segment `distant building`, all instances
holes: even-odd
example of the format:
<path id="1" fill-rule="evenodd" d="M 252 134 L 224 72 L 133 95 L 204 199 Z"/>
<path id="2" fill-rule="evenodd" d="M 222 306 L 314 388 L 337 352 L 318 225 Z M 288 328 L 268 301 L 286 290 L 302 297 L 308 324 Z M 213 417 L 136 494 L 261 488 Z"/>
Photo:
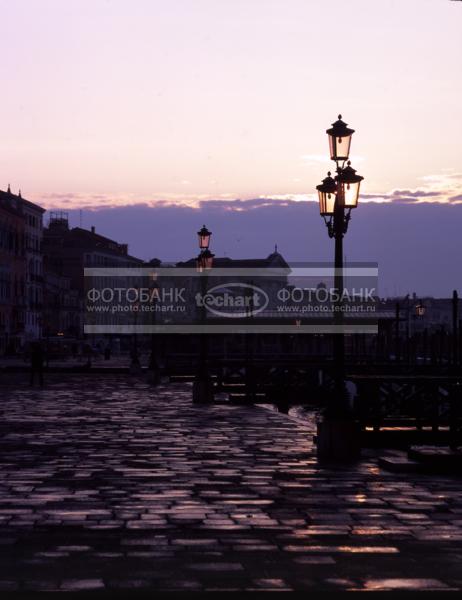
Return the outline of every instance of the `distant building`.
<path id="1" fill-rule="evenodd" d="M 25 334 L 25 313 L 26 309 L 25 288 L 26 272 L 25 249 L 25 221 L 20 200 L 17 196 L 13 195 L 8 186 L 8 192 L 0 191 L 0 354 L 12 353 L 20 349 L 24 342 Z"/>
<path id="2" fill-rule="evenodd" d="M 384 301 L 387 307 L 394 312 L 396 321 L 396 310 L 398 309 L 400 335 L 412 335 L 426 330 L 431 331 L 441 330 L 450 331 L 453 326 L 453 302 L 452 298 L 417 297 L 416 293 L 402 297 L 391 298 Z M 461 304 L 459 299 L 459 309 L 457 313 L 457 321 L 462 320 L 462 315 L 460 311 Z"/>
<path id="3" fill-rule="evenodd" d="M 21 197 L 21 191 L 18 195 L 25 222 L 25 249 L 26 271 L 26 291 L 25 337 L 26 341 L 40 338 L 42 334 L 43 283 L 43 258 L 42 251 L 43 221 L 43 216 L 45 209 Z"/>
<path id="4" fill-rule="evenodd" d="M 231 305 L 229 312 L 250 312 L 255 308 L 252 290 L 261 290 L 266 296 L 269 304 L 261 311 L 257 311 L 260 320 L 275 309 L 278 291 L 288 286 L 288 278 L 292 270 L 282 255 L 276 250 L 264 258 L 233 259 L 229 257 L 213 257 L 213 267 L 209 273 L 207 289 L 213 288 L 215 296 L 221 295 L 229 300 Z M 244 355 L 248 350 L 248 344 L 251 337 L 254 351 L 261 352 L 281 351 L 281 336 L 268 334 L 255 336 L 231 333 L 211 335 L 208 342 L 210 353 L 219 356 Z M 185 271 L 184 275 L 171 277 L 160 275 L 159 280 L 160 288 L 172 286 L 186 289 L 186 297 L 193 299 L 201 290 L 201 278 Z M 169 352 L 194 355 L 198 352 L 198 336 L 171 335 L 168 341 Z M 200 309 L 193 300 L 186 307 L 185 313 L 177 313 L 173 319 L 175 323 L 197 323 L 200 316 Z M 196 257 L 186 261 L 177 263 L 175 267 L 179 269 L 190 269 L 196 272 Z M 214 325 L 221 318 L 207 311 L 205 315 L 207 323 Z M 158 317 L 158 322 L 169 323 L 172 319 L 171 315 L 161 313 Z M 232 325 L 236 323 L 233 319 L 224 319 L 225 325 Z M 232 297 L 240 301 L 233 305 Z"/>
<path id="5" fill-rule="evenodd" d="M 128 254 L 128 244 L 121 244 L 97 233 L 94 227 L 89 230 L 78 227 L 70 228 L 67 213 L 61 212 L 51 212 L 48 227 L 44 228 L 43 243 L 44 267 L 47 286 L 46 294 L 47 298 L 53 298 L 60 303 L 62 315 L 57 319 L 49 320 L 48 327 L 49 335 L 65 335 L 74 337 L 81 336 L 83 332 L 83 319 L 85 307 L 85 297 L 86 289 L 85 284 L 84 269 L 97 267 L 120 268 L 142 267 L 145 263 L 141 260 Z M 107 286 L 120 284 L 120 279 L 115 281 L 107 280 Z M 79 318 L 74 314 L 76 302 L 78 306 Z M 66 324 L 67 329 L 63 331 L 54 331 L 58 327 L 62 329 Z M 74 335 L 77 322 L 79 329 L 78 335 Z M 69 303 L 68 307 L 64 308 L 65 302 Z"/>
<path id="6" fill-rule="evenodd" d="M 46 268 L 71 279 L 71 288 L 83 291 L 84 287 L 84 268 L 93 267 L 138 267 L 143 265 L 143 261 L 128 254 L 128 245 L 119 243 L 96 232 L 93 226 L 90 231 L 79 227 L 70 228 L 67 213 L 59 212 L 51 212 L 48 227 L 44 229 L 43 244 L 43 251 Z"/>
<path id="7" fill-rule="evenodd" d="M 0 233 L 0 353 L 17 351 L 28 341 L 39 338 L 41 334 L 41 315 L 43 296 L 43 279 L 41 245 L 43 208 L 23 198 L 20 193 L 13 194 L 9 186 L 7 191 L 0 191 Z"/>
<path id="8" fill-rule="evenodd" d="M 47 338 L 57 336 L 62 336 L 74 338 L 78 338 L 83 330 L 83 310 L 82 301 L 77 290 L 71 288 L 71 282 L 70 278 L 45 269 L 44 282 L 43 331 L 43 336 Z"/>
<path id="9" fill-rule="evenodd" d="M 229 283 L 237 283 L 260 288 L 268 295 L 269 302 L 266 311 L 273 309 L 279 290 L 288 286 L 288 278 L 291 268 L 281 254 L 276 250 L 265 258 L 245 259 L 232 259 L 228 257 L 214 257 L 213 262 L 213 268 L 210 272 L 214 287 L 222 285 L 224 290 Z M 192 276 L 187 276 L 182 284 L 191 292 L 196 292 L 200 290 L 200 278 Z M 176 268 L 196 269 L 196 258 L 183 262 L 176 263 Z M 239 288 L 230 288 L 227 292 L 232 294 L 234 290 L 239 294 L 243 293 Z M 233 278 L 226 274 L 227 270 L 233 270 Z M 223 269 L 223 276 L 216 275 Z"/>

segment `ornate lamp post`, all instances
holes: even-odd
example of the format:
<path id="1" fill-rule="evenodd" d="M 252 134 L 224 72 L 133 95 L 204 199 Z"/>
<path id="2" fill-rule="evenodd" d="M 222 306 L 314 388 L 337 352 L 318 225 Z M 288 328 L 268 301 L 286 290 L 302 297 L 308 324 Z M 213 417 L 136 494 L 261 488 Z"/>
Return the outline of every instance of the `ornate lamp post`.
<path id="1" fill-rule="evenodd" d="M 200 308 L 200 318 L 202 326 L 205 328 L 206 320 L 206 308 L 204 300 L 207 290 L 208 271 L 212 270 L 214 254 L 209 250 L 210 240 L 212 233 L 204 226 L 197 232 L 200 252 L 196 260 L 196 269 L 199 274 L 201 285 L 201 294 L 202 302 Z M 208 337 L 205 331 L 202 331 L 200 338 L 200 348 L 199 363 L 197 372 L 193 387 L 193 402 L 198 403 L 207 403 L 213 401 L 213 382 L 208 371 L 207 365 L 208 351 Z"/>
<path id="2" fill-rule="evenodd" d="M 130 370 L 133 374 L 133 372 L 138 372 L 141 367 L 139 355 L 138 340 L 137 330 L 138 320 L 138 313 L 140 304 L 139 297 L 139 290 L 138 286 L 134 286 L 137 291 L 137 298 L 133 305 L 134 309 L 134 324 L 133 343 L 131 353 L 131 359 Z"/>
<path id="3" fill-rule="evenodd" d="M 151 323 L 153 330 L 151 333 L 151 348 L 149 364 L 150 376 L 150 382 L 155 386 L 159 381 L 159 374 L 157 356 L 156 334 L 154 332 L 154 328 L 156 324 L 156 311 L 159 294 L 159 285 L 157 281 L 157 272 L 153 271 L 151 275 L 151 296 L 152 306 Z"/>
<path id="4" fill-rule="evenodd" d="M 459 298 L 457 290 L 453 290 L 452 301 L 452 364 L 455 368 L 459 363 L 459 341 L 458 343 L 460 326 L 459 321 Z"/>
<path id="5" fill-rule="evenodd" d="M 354 458 L 360 454 L 358 425 L 353 418 L 345 385 L 345 372 L 342 296 L 344 288 L 343 273 L 343 239 L 348 229 L 352 209 L 357 207 L 362 176 L 358 175 L 348 160 L 352 137 L 354 130 L 349 128 L 339 115 L 338 120 L 327 131 L 331 158 L 336 164 L 336 174 L 333 178 L 330 172 L 317 188 L 319 200 L 320 213 L 326 224 L 329 237 L 334 238 L 335 246 L 335 265 L 334 286 L 335 290 L 334 319 L 335 330 L 334 337 L 334 378 L 335 384 L 333 393 L 322 421 L 318 425 L 318 457 L 323 458 L 341 459 L 345 460 Z"/>

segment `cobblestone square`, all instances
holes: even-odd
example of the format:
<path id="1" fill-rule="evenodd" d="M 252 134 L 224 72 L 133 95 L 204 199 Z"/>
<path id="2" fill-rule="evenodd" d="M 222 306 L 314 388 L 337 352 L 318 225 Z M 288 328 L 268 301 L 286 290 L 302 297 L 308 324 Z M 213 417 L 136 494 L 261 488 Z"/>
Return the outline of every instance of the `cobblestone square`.
<path id="1" fill-rule="evenodd" d="M 192 387 L 183 383 L 152 387 L 140 379 L 123 376 L 62 375 L 48 378 L 44 389 L 2 384 L 0 455 L 0 590 L 104 590 L 137 589 L 186 590 L 458 590 L 462 588 L 462 479 L 454 477 L 386 473 L 378 467 L 377 454 L 369 450 L 355 466 L 329 467 L 317 464 L 311 424 L 258 407 L 234 406 L 222 401 L 212 406 L 192 405 Z"/>

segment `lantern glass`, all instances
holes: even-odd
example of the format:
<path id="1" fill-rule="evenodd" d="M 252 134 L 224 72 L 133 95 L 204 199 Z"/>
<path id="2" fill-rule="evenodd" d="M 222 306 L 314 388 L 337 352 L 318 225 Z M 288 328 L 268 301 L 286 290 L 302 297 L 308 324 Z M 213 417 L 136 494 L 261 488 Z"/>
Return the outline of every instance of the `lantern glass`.
<path id="1" fill-rule="evenodd" d="M 332 216 L 334 213 L 335 202 L 336 198 L 336 194 L 329 192 L 325 192 L 318 190 L 319 203 L 320 211 L 321 216 Z"/>
<path id="2" fill-rule="evenodd" d="M 356 208 L 357 206 L 359 195 L 360 185 L 360 181 L 355 182 L 350 182 L 342 183 L 342 193 L 343 205 L 347 208 Z"/>
<path id="3" fill-rule="evenodd" d="M 341 198 L 338 199 L 345 208 L 355 208 L 357 205 L 359 196 L 360 184 L 363 179 L 363 176 L 357 174 L 356 170 L 351 167 L 350 161 L 348 161 L 347 167 L 341 169 L 337 177 L 337 181 L 340 185 L 340 192 Z"/>
<path id="4" fill-rule="evenodd" d="M 334 212 L 335 203 L 337 188 L 337 184 L 331 176 L 329 171 L 327 177 L 323 179 L 322 183 L 316 187 L 318 193 L 320 212 L 321 216 L 332 216 Z"/>
<path id="5" fill-rule="evenodd" d="M 348 160 L 350 149 L 352 134 L 347 135 L 343 137 L 339 137 L 334 135 L 329 134 L 329 143 L 331 159 L 337 161 L 344 161 Z"/>

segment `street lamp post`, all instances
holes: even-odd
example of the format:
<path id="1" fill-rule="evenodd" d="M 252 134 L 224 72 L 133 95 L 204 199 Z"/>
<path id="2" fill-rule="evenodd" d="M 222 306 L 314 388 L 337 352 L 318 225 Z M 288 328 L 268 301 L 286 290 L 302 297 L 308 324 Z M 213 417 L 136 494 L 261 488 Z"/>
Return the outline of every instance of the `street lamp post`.
<path id="1" fill-rule="evenodd" d="M 136 300 L 133 306 L 134 310 L 134 328 L 131 353 L 130 373 L 137 373 L 141 368 L 140 360 L 139 356 L 138 339 L 137 331 L 138 319 L 138 313 L 140 304 L 139 299 L 139 290 L 137 286 L 135 288 L 137 293 Z"/>
<path id="2" fill-rule="evenodd" d="M 248 333 L 245 337 L 245 382 L 246 396 L 252 403 L 255 397 L 254 378 L 254 367 L 253 363 L 254 359 L 254 337 L 252 333 Z M 251 320 L 253 319 L 254 301 L 254 295 L 252 291 L 249 291 L 246 295 L 246 315 L 249 320 L 250 330 L 251 328 Z M 248 290 L 254 290 L 254 282 L 252 279 L 250 282 L 251 288 Z"/>
<path id="3" fill-rule="evenodd" d="M 197 371 L 193 386 L 193 402 L 198 403 L 207 403 L 212 402 L 214 397 L 213 388 L 213 382 L 208 371 L 208 337 L 204 329 L 206 324 L 206 308 L 204 300 L 206 295 L 207 289 L 208 272 L 212 269 L 214 256 L 209 249 L 210 239 L 212 234 L 204 225 L 198 232 L 198 239 L 200 252 L 196 260 L 196 269 L 199 274 L 201 289 L 200 319 L 203 330 L 200 335 L 200 343 L 199 362 Z"/>
<path id="4" fill-rule="evenodd" d="M 156 323 L 156 311 L 159 294 L 159 286 L 157 282 L 157 272 L 153 272 L 151 275 L 152 280 L 151 287 L 151 297 L 152 305 L 151 324 L 153 329 L 151 333 L 151 349 L 149 365 L 150 379 L 151 384 L 156 385 L 160 381 L 158 366 L 157 353 L 156 334 L 154 330 Z"/>
<path id="5" fill-rule="evenodd" d="M 455 291 L 454 289 L 452 299 L 452 363 L 453 367 L 457 367 L 459 359 L 458 352 L 458 343 L 459 321 L 458 317 L 459 311 L 459 297 L 456 289 Z"/>
<path id="6" fill-rule="evenodd" d="M 425 365 L 426 347 L 425 330 L 423 321 L 425 316 L 426 308 L 421 299 L 419 299 L 414 307 L 413 316 L 412 340 L 414 342 L 412 347 L 414 362 L 419 363 L 419 351 L 422 350 L 422 358 Z"/>
<path id="7" fill-rule="evenodd" d="M 354 130 L 349 128 L 339 115 L 338 119 L 327 131 L 331 158 L 336 164 L 336 176 L 332 177 L 330 172 L 317 188 L 319 200 L 320 213 L 326 224 L 329 237 L 334 239 L 335 244 L 334 265 L 334 283 L 335 293 L 333 309 L 334 319 L 334 390 L 322 419 L 318 425 L 317 448 L 319 458 L 347 460 L 356 458 L 360 453 L 358 425 L 353 417 L 345 384 L 345 363 L 342 296 L 344 291 L 343 264 L 343 238 L 347 232 L 352 210 L 357 207 L 362 176 L 358 175 L 348 159 L 352 137 Z"/>

